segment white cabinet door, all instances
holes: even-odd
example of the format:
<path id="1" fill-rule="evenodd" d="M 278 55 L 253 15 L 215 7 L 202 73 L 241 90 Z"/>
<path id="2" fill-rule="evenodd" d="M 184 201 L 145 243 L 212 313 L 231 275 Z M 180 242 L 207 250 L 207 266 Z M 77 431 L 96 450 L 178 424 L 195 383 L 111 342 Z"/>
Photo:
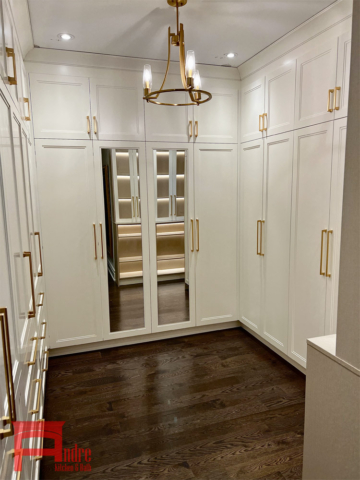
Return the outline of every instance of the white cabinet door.
<path id="1" fill-rule="evenodd" d="M 290 61 L 266 75 L 265 100 L 265 131 L 267 136 L 281 133 L 293 130 L 294 124 L 295 92 L 295 83 L 296 61 Z"/>
<path id="2" fill-rule="evenodd" d="M 225 88 L 213 88 L 205 86 L 202 88 L 211 90 L 212 98 L 210 101 L 199 106 L 194 106 L 194 140 L 198 143 L 215 143 L 222 144 L 227 143 L 232 144 L 236 144 L 238 140 L 238 90 Z"/>
<path id="3" fill-rule="evenodd" d="M 47 302 L 48 315 L 51 320 L 50 327 L 50 346 L 54 348 L 83 344 L 102 340 L 101 298 L 99 268 L 101 245 L 97 221 L 94 168 L 92 145 L 91 141 L 72 141 L 36 140 L 36 147 L 41 217 L 43 229 L 44 263 L 46 270 Z"/>
<path id="4" fill-rule="evenodd" d="M 193 113 L 193 106 L 160 106 L 145 102 L 145 114 L 146 140 L 149 142 L 177 142 L 186 143 L 193 140 L 194 136 Z M 174 93 L 169 93 L 161 94 L 156 101 L 167 103 L 189 103 L 189 97 L 187 93 L 179 92 Z M 164 89 L 178 88 L 180 80 L 178 76 L 168 75 Z M 155 74 L 153 77 L 153 86 L 160 87 L 164 77 Z"/>
<path id="5" fill-rule="evenodd" d="M 8 81 L 7 80 L 7 57 L 6 52 L 5 35 L 4 12 L 3 1 L 1 1 L 0 4 L 0 75 L 4 82 Z"/>
<path id="6" fill-rule="evenodd" d="M 339 38 L 339 49 L 337 69 L 336 91 L 335 114 L 335 119 L 341 118 L 347 116 L 348 107 L 350 75 L 351 53 L 351 32 L 347 32 Z"/>
<path id="7" fill-rule="evenodd" d="M 287 354 L 287 345 L 289 314 L 289 290 L 290 256 L 291 208 L 292 174 L 293 144 L 293 132 L 274 136 L 265 141 L 264 160 L 265 171 L 264 182 L 264 197 L 263 252 L 264 271 L 263 294 L 263 319 L 262 334 L 266 340 L 283 352 Z"/>
<path id="8" fill-rule="evenodd" d="M 194 157 L 195 217 L 196 301 L 196 325 L 202 325 L 238 320 L 237 309 L 237 146 L 223 145 L 212 146 L 208 145 L 194 145 Z"/>
<path id="9" fill-rule="evenodd" d="M 241 209 L 240 218 L 240 317 L 242 322 L 250 328 L 260 334 L 262 330 L 261 325 L 262 278 L 263 262 L 260 253 L 260 233 L 261 225 L 260 223 L 263 219 L 263 164 L 264 160 L 263 149 L 263 141 L 262 139 L 241 145 L 240 160 L 240 207 Z"/>
<path id="10" fill-rule="evenodd" d="M 93 120 L 94 139 L 105 140 L 145 141 L 144 124 L 144 102 L 142 98 L 143 93 L 142 88 L 142 74 L 135 72 L 129 72 L 121 71 L 121 81 L 118 77 L 113 79 L 91 78 L 91 105 Z"/>
<path id="11" fill-rule="evenodd" d="M 341 236 L 342 212 L 344 179 L 345 156 L 347 127 L 347 117 L 334 121 L 333 157 L 332 166 L 331 201 L 330 218 L 328 234 L 329 238 L 329 242 L 327 246 L 328 268 L 328 276 L 326 312 L 325 334 L 336 334 L 338 302 L 339 276 Z"/>
<path id="12" fill-rule="evenodd" d="M 91 121 L 89 89 L 89 78 L 54 75 L 36 74 L 30 75 L 34 132 L 34 138 L 87 139 L 91 138 Z"/>
<path id="13" fill-rule="evenodd" d="M 322 124 L 294 132 L 294 158 L 292 204 L 291 265 L 291 301 L 289 344 L 289 356 L 302 365 L 306 367 L 306 339 L 325 335 L 326 275 L 326 235 L 329 221 L 332 153 L 333 121 Z"/>
<path id="14" fill-rule="evenodd" d="M 241 93 L 241 138 L 241 142 L 245 142 L 255 140 L 263 137 L 264 134 L 261 130 L 262 128 L 260 116 L 264 114 L 264 105 L 265 77 L 260 77 L 260 78 L 250 83 L 246 81 L 242 82 Z"/>
<path id="15" fill-rule="evenodd" d="M 334 92 L 336 81 L 337 55 L 337 37 L 332 40 L 316 47 L 299 58 L 297 60 L 296 89 L 295 118 L 295 127 L 296 129 L 332 120 L 334 119 Z"/>

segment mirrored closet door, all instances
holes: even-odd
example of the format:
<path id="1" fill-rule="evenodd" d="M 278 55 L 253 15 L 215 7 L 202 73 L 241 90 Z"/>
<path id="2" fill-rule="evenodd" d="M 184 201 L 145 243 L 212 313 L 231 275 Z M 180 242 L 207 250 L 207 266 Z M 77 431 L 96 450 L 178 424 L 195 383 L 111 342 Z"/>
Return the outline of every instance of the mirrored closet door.
<path id="1" fill-rule="evenodd" d="M 143 334 L 151 332 L 150 315 L 150 281 L 148 243 L 146 173 L 145 148 L 141 145 L 131 144 L 122 145 L 118 142 L 108 142 L 98 148 L 98 159 L 101 163 L 102 183 L 102 202 L 100 215 L 103 215 L 104 248 L 106 248 L 107 264 L 102 267 L 106 270 L 101 273 L 107 277 L 106 286 L 107 286 L 108 312 L 104 312 L 105 325 L 104 332 L 104 338 L 116 338 Z"/>
<path id="2" fill-rule="evenodd" d="M 150 263 L 151 267 L 152 295 L 152 315 L 153 321 L 152 332 L 187 328 L 195 325 L 194 286 L 194 267 L 193 263 L 194 252 L 193 179 L 192 172 L 193 168 L 192 149 L 185 148 L 181 144 L 171 145 L 171 148 L 166 148 L 160 144 L 147 144 L 147 157 L 149 193 L 148 199 L 149 207 Z"/>

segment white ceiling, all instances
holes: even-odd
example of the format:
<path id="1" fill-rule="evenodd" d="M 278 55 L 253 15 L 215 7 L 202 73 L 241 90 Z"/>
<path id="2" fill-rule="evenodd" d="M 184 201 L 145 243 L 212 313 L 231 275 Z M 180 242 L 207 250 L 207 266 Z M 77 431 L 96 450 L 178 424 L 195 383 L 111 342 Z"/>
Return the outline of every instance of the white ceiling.
<path id="1" fill-rule="evenodd" d="M 167 59 L 167 31 L 169 24 L 175 30 L 175 9 L 169 6 L 166 0 L 29 0 L 31 20 L 35 45 L 45 48 L 50 48 L 163 60 Z M 205 64 L 238 66 L 270 44 L 334 2 L 334 0 L 188 0 L 188 4 L 180 9 L 180 21 L 184 23 L 186 48 L 195 50 L 196 62 Z M 76 36 L 73 40 L 66 42 L 58 40 L 57 35 L 65 32 Z M 223 55 L 231 50 L 239 55 L 231 61 Z M 173 60 L 177 60 L 178 49 L 172 49 Z"/>

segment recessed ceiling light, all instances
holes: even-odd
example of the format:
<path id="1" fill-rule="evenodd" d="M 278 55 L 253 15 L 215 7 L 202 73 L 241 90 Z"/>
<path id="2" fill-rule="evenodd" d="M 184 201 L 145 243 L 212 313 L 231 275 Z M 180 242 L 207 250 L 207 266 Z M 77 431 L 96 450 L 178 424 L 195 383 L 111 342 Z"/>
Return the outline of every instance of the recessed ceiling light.
<path id="1" fill-rule="evenodd" d="M 237 56 L 237 54 L 232 52 L 229 53 L 225 55 L 229 58 L 233 58 Z"/>
<path id="2" fill-rule="evenodd" d="M 74 35 L 73 35 L 66 33 L 60 33 L 59 35 L 58 33 L 58 38 L 61 40 L 67 41 L 72 39 L 75 38 Z"/>

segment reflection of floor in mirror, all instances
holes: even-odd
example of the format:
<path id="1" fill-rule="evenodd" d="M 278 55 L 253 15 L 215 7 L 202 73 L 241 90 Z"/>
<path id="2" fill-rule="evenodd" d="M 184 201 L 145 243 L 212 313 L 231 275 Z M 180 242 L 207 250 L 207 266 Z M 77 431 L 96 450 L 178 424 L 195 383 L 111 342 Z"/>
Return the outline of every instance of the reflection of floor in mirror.
<path id="1" fill-rule="evenodd" d="M 110 332 L 122 331 L 144 327 L 144 308 L 143 285 L 131 285 L 118 287 L 111 277 L 108 277 L 109 289 L 110 327 Z M 189 294 L 182 279 L 178 281 L 164 282 L 158 282 L 158 298 L 159 320 L 159 325 L 171 324 L 189 320 Z"/>

